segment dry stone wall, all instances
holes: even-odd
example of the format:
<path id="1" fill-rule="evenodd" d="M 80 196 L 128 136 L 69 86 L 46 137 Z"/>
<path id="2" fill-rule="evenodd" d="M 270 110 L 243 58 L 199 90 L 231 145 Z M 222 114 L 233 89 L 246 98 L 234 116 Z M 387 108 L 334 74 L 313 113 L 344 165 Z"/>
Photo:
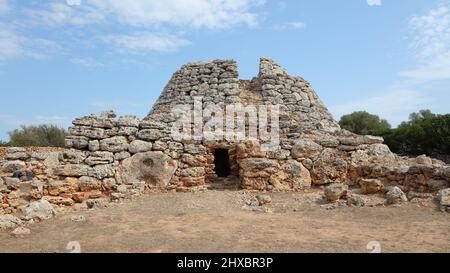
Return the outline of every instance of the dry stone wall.
<path id="1" fill-rule="evenodd" d="M 75 119 L 66 139 L 67 148 L 58 150 L 9 148 L 0 153 L 0 214 L 10 215 L 5 221 L 10 225 L 22 220 L 26 221 L 49 217 L 54 214 L 53 207 L 89 207 L 102 206 L 103 202 L 118 200 L 141 194 L 146 191 L 191 190 L 202 189 L 217 178 L 214 161 L 216 149 L 227 149 L 231 175 L 239 179 L 242 189 L 263 191 L 300 191 L 311 187 L 335 183 L 359 186 L 368 193 L 388 192 L 392 185 L 403 191 L 436 193 L 449 187 L 450 167 L 442 162 L 423 156 L 416 158 L 406 158 L 393 154 L 380 137 L 356 135 L 340 128 L 309 83 L 302 78 L 290 76 L 284 69 L 268 58 L 261 58 L 259 75 L 251 80 L 240 80 L 236 63 L 231 60 L 218 60 L 184 65 L 172 77 L 148 116 L 141 120 L 133 116 L 118 117 L 111 111 Z M 188 105 L 190 110 L 194 110 L 197 98 L 201 98 L 200 111 L 212 105 L 223 107 L 230 104 L 255 105 L 279 105 L 279 147 L 270 151 L 262 149 L 262 142 L 253 140 L 243 141 L 222 139 L 216 140 L 194 139 L 180 140 L 173 137 L 172 128 L 180 113 L 174 110 L 179 105 Z M 334 185 L 329 191 L 332 197 L 340 196 L 347 189 Z M 393 197 L 398 192 L 397 188 L 390 192 Z M 21 219 L 12 219 L 11 215 L 20 215 Z"/>

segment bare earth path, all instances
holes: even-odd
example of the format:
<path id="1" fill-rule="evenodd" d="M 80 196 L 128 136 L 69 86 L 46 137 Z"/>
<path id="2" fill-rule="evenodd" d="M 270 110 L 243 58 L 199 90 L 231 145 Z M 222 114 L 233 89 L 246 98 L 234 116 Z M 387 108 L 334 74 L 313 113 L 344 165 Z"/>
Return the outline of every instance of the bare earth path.
<path id="1" fill-rule="evenodd" d="M 266 213 L 257 208 L 244 205 L 248 194 L 241 191 L 209 191 L 196 193 L 174 193 L 149 195 L 104 209 L 74 212 L 60 215 L 55 218 L 30 226 L 31 235 L 20 238 L 13 237 L 7 232 L 0 232 L 0 252 L 66 252 L 67 242 L 76 241 L 80 243 L 82 252 L 290 252 L 369 252 L 366 247 L 370 241 L 379 241 L 383 252 L 450 252 L 450 215 L 438 211 L 432 204 L 424 207 L 409 203 L 400 207 L 373 207 L 355 208 L 345 207 L 327 211 L 317 203 L 308 201 L 313 194 L 285 193 L 271 194 L 273 201 L 269 207 L 274 213 Z M 70 217 L 83 214 L 87 219 L 83 222 L 73 222 Z"/>

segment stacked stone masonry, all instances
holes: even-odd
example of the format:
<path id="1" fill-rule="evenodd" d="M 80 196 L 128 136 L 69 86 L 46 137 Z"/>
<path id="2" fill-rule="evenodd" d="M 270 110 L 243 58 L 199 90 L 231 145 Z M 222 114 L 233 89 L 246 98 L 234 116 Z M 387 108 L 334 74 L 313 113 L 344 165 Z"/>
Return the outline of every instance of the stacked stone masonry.
<path id="1" fill-rule="evenodd" d="M 392 153 L 380 137 L 357 135 L 341 129 L 308 82 L 302 78 L 289 76 L 285 70 L 268 58 L 261 58 L 259 75 L 251 80 L 239 80 L 237 65 L 233 60 L 220 60 L 183 65 L 172 77 L 148 116 L 141 120 L 133 116 L 116 117 L 113 111 L 104 112 L 100 116 L 92 115 L 75 119 L 66 139 L 66 149 L 55 150 L 41 149 L 7 148 L 0 156 L 0 214 L 11 214 L 20 216 L 36 202 L 44 200 L 54 206 L 75 206 L 79 204 L 96 205 L 98 200 L 118 200 L 142 194 L 146 191 L 185 191 L 202 189 L 217 179 L 213 155 L 218 148 L 228 150 L 231 175 L 239 179 L 241 187 L 248 190 L 269 191 L 300 191 L 311 187 L 334 183 L 358 185 L 370 192 L 385 191 L 391 186 L 397 186 L 404 191 L 436 193 L 449 187 L 450 177 L 450 167 L 442 162 L 423 156 L 416 158 L 401 157 Z M 200 97 L 204 108 L 211 104 L 222 106 L 237 103 L 244 105 L 280 105 L 280 145 L 278 149 L 268 152 L 263 151 L 259 141 L 235 141 L 175 140 L 170 132 L 177 118 L 172 110 L 178 105 L 194 105 L 194 100 Z"/>

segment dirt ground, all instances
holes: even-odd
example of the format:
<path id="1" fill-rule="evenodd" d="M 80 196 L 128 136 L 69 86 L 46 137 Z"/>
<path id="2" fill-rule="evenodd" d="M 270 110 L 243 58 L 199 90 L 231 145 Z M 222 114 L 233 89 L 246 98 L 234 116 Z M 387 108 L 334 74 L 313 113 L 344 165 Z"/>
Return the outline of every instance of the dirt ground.
<path id="1" fill-rule="evenodd" d="M 293 253 L 316 252 L 371 252 L 366 246 L 372 241 L 380 242 L 381 252 L 450 252 L 450 214 L 440 212 L 431 201 L 423 203 L 410 203 L 395 207 L 385 207 L 375 202 L 373 206 L 358 208 L 345 206 L 332 209 L 327 209 L 322 200 L 320 190 L 303 193 L 283 193 L 269 194 L 272 198 L 272 203 L 263 208 L 253 203 L 256 193 L 231 190 L 212 190 L 207 192 L 155 194 L 147 195 L 106 208 L 63 213 L 52 219 L 29 226 L 32 234 L 17 238 L 6 232 L 0 232 L 0 252 L 69 252 L 66 245 L 72 241 L 78 241 L 82 252 L 143 252 L 150 253 L 181 252 L 274 252 Z M 83 215 L 86 220 L 81 222 L 73 221 L 73 217 Z"/>

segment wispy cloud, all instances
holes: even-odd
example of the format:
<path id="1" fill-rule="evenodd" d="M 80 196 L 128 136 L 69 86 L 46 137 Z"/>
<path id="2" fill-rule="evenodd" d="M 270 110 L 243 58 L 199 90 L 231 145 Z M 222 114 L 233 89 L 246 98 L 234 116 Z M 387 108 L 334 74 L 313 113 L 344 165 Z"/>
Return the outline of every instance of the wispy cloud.
<path id="1" fill-rule="evenodd" d="M 154 33 L 146 32 L 139 32 L 126 35 L 110 35 L 104 38 L 105 42 L 114 44 L 117 49 L 122 52 L 131 53 L 145 53 L 149 51 L 170 52 L 174 51 L 181 47 L 191 44 L 188 40 L 173 35 L 167 34 Z"/>
<path id="2" fill-rule="evenodd" d="M 409 23 L 412 35 L 412 41 L 409 46 L 414 52 L 419 62 L 416 67 L 399 73 L 404 79 L 413 83 L 424 83 L 439 80 L 450 80 L 450 4 L 445 4 L 435 9 L 431 9 L 426 15 L 418 16 L 414 16 L 410 19 Z"/>
<path id="3" fill-rule="evenodd" d="M 153 27 L 165 24 L 177 26 L 186 26 L 196 28 L 201 28 L 218 29 L 227 28 L 239 24 L 245 24 L 249 26 L 253 26 L 258 24 L 258 15 L 250 10 L 254 7 L 263 5 L 266 1 L 260 0 L 153 0 L 152 1 L 144 0 L 122 1 L 124 0 L 87 0 L 83 1 L 75 0 L 67 0 L 66 3 L 56 2 L 52 2 L 44 9 L 36 9 L 28 10 L 28 15 L 32 16 L 36 21 L 47 25 L 68 24 L 80 25 L 97 23 L 113 21 L 120 24 L 132 26 L 140 26 Z"/>
<path id="4" fill-rule="evenodd" d="M 89 68 L 95 68 L 104 67 L 104 64 L 94 59 L 90 58 L 74 58 L 70 59 L 70 61 L 71 63 Z"/>
<path id="5" fill-rule="evenodd" d="M 280 25 L 276 25 L 272 28 L 275 30 L 280 30 L 278 31 L 285 30 L 300 30 L 306 28 L 306 24 L 304 22 L 300 21 L 292 21 L 294 22 L 290 22 Z"/>
<path id="6" fill-rule="evenodd" d="M 370 6 L 381 6 L 382 2 L 381 0 L 366 0 L 367 4 Z"/>
<path id="7" fill-rule="evenodd" d="M 44 39 L 27 37 L 20 34 L 14 29 L 7 26 L 7 25 L 0 23 L 0 60 L 5 60 L 23 57 L 29 57 L 37 59 L 41 59 L 46 57 L 48 52 L 50 52 L 56 49 L 57 45 L 52 41 Z"/>

